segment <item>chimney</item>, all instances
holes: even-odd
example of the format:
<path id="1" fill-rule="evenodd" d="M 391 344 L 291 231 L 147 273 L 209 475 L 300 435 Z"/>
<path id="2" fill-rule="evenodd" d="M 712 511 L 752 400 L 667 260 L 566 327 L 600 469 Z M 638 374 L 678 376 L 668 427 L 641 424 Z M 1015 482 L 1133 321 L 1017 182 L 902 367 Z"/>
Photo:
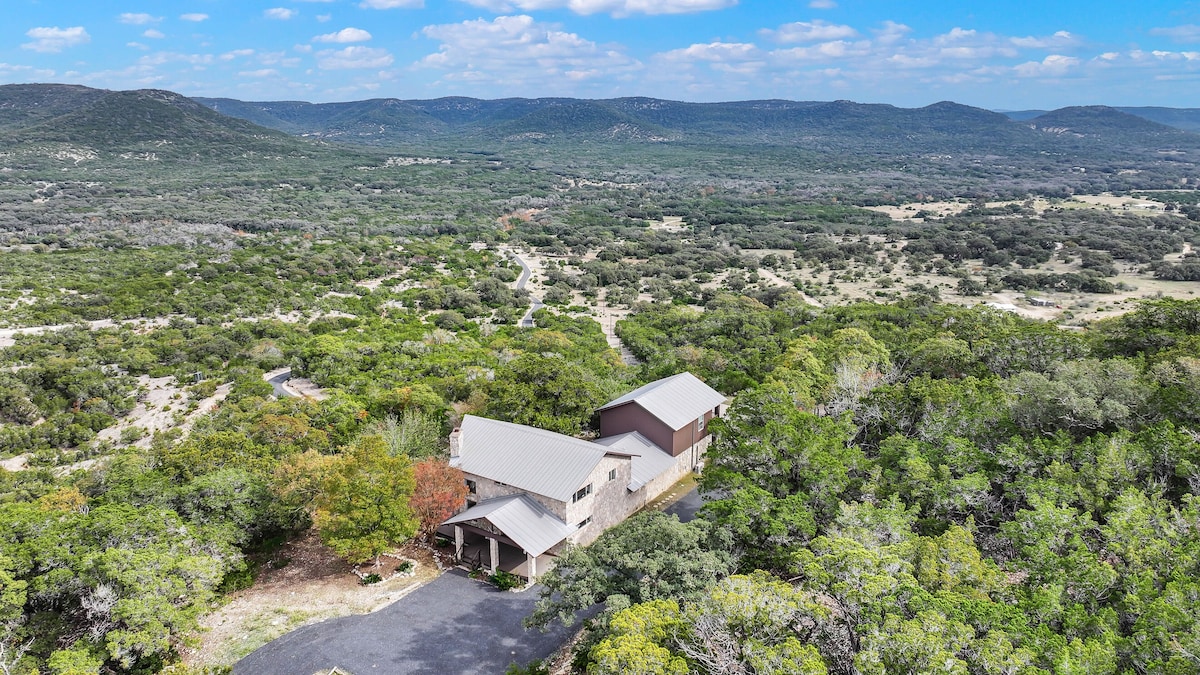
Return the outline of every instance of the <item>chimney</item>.
<path id="1" fill-rule="evenodd" d="M 461 446 L 461 427 L 455 427 L 449 437 L 449 449 L 451 458 L 455 458 L 460 456 Z"/>

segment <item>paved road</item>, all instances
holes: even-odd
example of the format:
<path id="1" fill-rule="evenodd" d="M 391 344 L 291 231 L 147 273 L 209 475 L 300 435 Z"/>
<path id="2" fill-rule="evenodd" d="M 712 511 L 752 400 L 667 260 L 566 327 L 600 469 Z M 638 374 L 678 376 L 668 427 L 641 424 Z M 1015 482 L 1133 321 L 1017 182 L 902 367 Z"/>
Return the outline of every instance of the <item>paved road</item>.
<path id="1" fill-rule="evenodd" d="M 523 269 L 514 287 L 518 290 L 523 290 L 530 278 L 531 274 L 531 269 L 526 262 L 513 251 L 507 252 L 513 260 Z M 530 307 L 521 318 L 518 325 L 524 327 L 532 327 L 534 323 L 532 316 L 534 312 L 544 307 L 543 301 L 539 298 L 530 294 Z"/>
<path id="2" fill-rule="evenodd" d="M 427 673 L 442 675 L 499 674 L 514 662 L 522 664 L 551 655 L 574 631 L 555 622 L 547 633 L 524 630 L 520 621 L 531 612 L 539 594 L 536 587 L 517 593 L 499 591 L 489 584 L 469 579 L 463 571 L 453 569 L 389 606 L 374 613 L 328 620 L 293 631 L 248 655 L 234 666 L 234 675 L 309 675 L 337 667 L 353 675 Z"/>
<path id="3" fill-rule="evenodd" d="M 289 397 L 294 397 L 298 396 L 283 386 L 284 382 L 291 378 L 291 370 L 289 369 L 267 380 L 268 383 L 272 386 L 275 397 L 281 399 Z"/>

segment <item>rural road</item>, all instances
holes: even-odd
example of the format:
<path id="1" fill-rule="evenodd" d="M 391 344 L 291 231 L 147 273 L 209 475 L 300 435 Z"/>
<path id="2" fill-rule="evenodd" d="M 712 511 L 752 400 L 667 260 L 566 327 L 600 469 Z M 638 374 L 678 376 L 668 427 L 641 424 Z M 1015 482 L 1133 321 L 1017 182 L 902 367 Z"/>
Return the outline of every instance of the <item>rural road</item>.
<path id="1" fill-rule="evenodd" d="M 508 254 L 523 269 L 514 287 L 518 290 L 524 290 L 527 283 L 531 276 L 531 269 L 526 262 L 513 251 L 509 250 Z M 530 307 L 522 317 L 518 325 L 524 327 L 533 327 L 533 313 L 542 308 L 544 304 L 541 299 L 530 294 Z"/>
<path id="2" fill-rule="evenodd" d="M 331 619 L 297 629 L 259 648 L 234 665 L 234 675 L 310 675 L 337 667 L 350 675 L 386 674 L 491 675 L 502 673 L 512 662 L 523 666 L 534 660 L 547 658 L 569 639 L 577 627 L 566 628 L 554 621 L 547 632 L 527 631 L 520 624 L 537 603 L 539 586 L 515 593 L 499 591 L 491 585 L 468 578 L 462 570 L 452 570 L 375 613 Z M 702 500 L 694 489 L 664 510 L 691 521 Z"/>
<path id="3" fill-rule="evenodd" d="M 291 378 L 291 368 L 273 371 L 265 374 L 266 381 L 272 386 L 274 395 L 280 399 L 290 397 L 298 397 L 300 396 L 284 386 L 284 383 Z"/>

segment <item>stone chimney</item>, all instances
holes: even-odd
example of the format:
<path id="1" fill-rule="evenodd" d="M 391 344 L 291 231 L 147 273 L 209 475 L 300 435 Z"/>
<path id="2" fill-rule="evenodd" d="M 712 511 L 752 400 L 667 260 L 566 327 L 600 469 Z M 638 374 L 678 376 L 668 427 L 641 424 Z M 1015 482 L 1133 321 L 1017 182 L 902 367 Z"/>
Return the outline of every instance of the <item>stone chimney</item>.
<path id="1" fill-rule="evenodd" d="M 461 427 L 455 427 L 449 437 L 449 449 L 451 458 L 456 458 L 460 456 L 461 446 Z"/>

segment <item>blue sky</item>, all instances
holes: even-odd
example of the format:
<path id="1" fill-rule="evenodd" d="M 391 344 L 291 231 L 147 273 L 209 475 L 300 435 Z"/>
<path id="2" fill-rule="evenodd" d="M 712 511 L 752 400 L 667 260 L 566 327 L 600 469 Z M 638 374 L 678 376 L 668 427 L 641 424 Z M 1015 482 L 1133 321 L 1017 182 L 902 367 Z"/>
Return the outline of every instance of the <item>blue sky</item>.
<path id="1" fill-rule="evenodd" d="M 224 96 L 248 100 L 334 101 L 384 97 L 412 99 L 459 95 L 483 98 L 557 96 L 596 98 L 643 96 L 693 101 L 761 99 L 826 100 L 842 99 L 916 107 L 946 99 L 990 109 L 1050 108 L 1088 104 L 1200 107 L 1200 0 L 1006 2 L 861 0 L 170 0 L 3 0 L 5 20 L 0 31 L 0 82 L 66 82 L 111 89 L 164 88 L 195 96 Z"/>

